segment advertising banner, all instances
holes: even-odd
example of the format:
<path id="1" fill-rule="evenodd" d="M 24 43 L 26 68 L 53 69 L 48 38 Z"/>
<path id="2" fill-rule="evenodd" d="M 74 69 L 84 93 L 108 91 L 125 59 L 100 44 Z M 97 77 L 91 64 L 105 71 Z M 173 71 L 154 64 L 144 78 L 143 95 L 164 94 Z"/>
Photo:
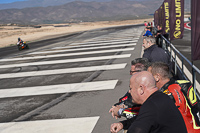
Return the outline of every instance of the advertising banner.
<path id="1" fill-rule="evenodd" d="M 162 29 L 164 25 L 164 12 L 163 3 L 158 10 L 158 19 L 159 17 L 158 22 L 158 27 L 159 25 Z"/>
<path id="2" fill-rule="evenodd" d="M 200 0 L 191 0 L 191 8 L 192 6 L 191 11 L 191 35 L 192 33 L 191 40 L 191 51 L 192 59 L 193 61 L 198 60 L 200 60 L 200 9 L 199 4 L 200 6 Z"/>
<path id="3" fill-rule="evenodd" d="M 157 26 L 158 24 L 158 18 L 159 20 L 158 15 L 158 10 L 156 10 L 154 14 L 154 25 Z"/>
<path id="4" fill-rule="evenodd" d="M 170 24 L 169 26 L 170 22 L 169 24 L 170 12 L 170 3 L 171 5 L 170 1 L 172 0 L 166 0 L 163 2 L 164 12 L 164 19 L 163 30 L 163 34 L 169 33 L 170 31 Z"/>
<path id="5" fill-rule="evenodd" d="M 184 27 L 184 0 L 169 0 L 171 1 L 170 8 L 170 21 L 169 19 L 170 27 L 170 39 L 172 40 L 177 39 L 181 39 L 183 37 Z"/>

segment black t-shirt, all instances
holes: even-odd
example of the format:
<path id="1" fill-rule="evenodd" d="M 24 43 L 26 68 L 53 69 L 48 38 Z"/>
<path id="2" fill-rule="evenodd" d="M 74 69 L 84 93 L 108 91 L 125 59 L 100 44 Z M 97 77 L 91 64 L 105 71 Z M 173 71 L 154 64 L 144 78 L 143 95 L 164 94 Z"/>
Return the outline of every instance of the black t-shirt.
<path id="1" fill-rule="evenodd" d="M 158 92 L 153 93 L 144 103 L 141 107 L 139 114 L 135 120 L 134 121 L 134 122 L 128 124 L 131 124 L 128 130 L 128 133 L 187 133 L 187 130 L 183 119 L 178 109 L 173 102 L 167 95 L 157 91 Z"/>

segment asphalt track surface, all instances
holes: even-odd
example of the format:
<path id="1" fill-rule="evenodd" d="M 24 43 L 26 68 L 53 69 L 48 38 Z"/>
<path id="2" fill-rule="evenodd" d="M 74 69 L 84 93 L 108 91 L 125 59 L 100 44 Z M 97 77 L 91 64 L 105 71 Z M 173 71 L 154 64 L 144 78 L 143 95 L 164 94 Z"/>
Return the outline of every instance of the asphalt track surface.
<path id="1" fill-rule="evenodd" d="M 79 132 L 84 133 L 102 133 L 109 132 L 110 124 L 119 121 L 112 118 L 108 112 L 112 105 L 117 102 L 119 97 L 123 96 L 129 88 L 129 81 L 130 77 L 129 73 L 131 60 L 135 58 L 141 57 L 142 45 L 142 34 L 144 27 L 143 25 L 138 25 L 134 26 L 115 27 L 82 32 L 72 34 L 31 43 L 29 44 L 30 50 L 23 50 L 19 52 L 16 47 L 0 48 L 0 119 L 0 132 L 14 132 L 18 133 L 29 132 L 64 132 L 75 133 Z M 177 40 L 172 42 L 178 50 L 179 50 L 190 60 L 190 31 L 185 30 L 185 34 L 183 40 Z M 22 131 L 18 129 L 23 129 Z"/>
<path id="2" fill-rule="evenodd" d="M 92 133 L 109 132 L 110 124 L 117 121 L 108 112 L 112 105 L 117 102 L 119 97 L 123 96 L 129 88 L 129 78 L 130 64 L 131 60 L 141 56 L 142 44 L 141 35 L 145 26 L 139 25 L 135 26 L 128 26 L 94 30 L 82 32 L 32 43 L 29 44 L 30 50 L 23 50 L 19 52 L 16 47 L 4 48 L 0 49 L 0 96 L 0 129 L 2 133 L 7 132 L 14 132 L 18 133 L 29 132 L 63 132 L 75 133 L 79 132 L 84 133 L 94 132 Z"/>

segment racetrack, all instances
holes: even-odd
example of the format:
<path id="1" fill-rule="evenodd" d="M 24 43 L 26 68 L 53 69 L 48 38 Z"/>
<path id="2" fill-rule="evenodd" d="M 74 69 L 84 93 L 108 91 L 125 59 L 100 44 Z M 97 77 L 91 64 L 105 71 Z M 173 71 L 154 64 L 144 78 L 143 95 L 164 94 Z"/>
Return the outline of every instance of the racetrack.
<path id="1" fill-rule="evenodd" d="M 138 25 L 134 26 L 130 26 L 102 29 L 75 33 L 71 35 L 62 36 L 57 38 L 30 43 L 30 50 L 18 51 L 16 47 L 0 48 L 0 85 L 0 108 L 1 112 L 0 127 L 3 133 L 16 131 L 20 128 L 25 128 L 24 132 L 35 132 L 36 129 L 41 132 L 52 127 L 52 131 L 76 133 L 79 132 L 86 133 L 91 132 L 95 133 L 104 132 L 109 132 L 110 123 L 119 121 L 113 119 L 108 112 L 111 106 L 118 101 L 118 98 L 125 94 L 129 88 L 129 73 L 131 60 L 141 56 L 142 46 L 142 34 L 144 27 L 143 25 Z M 190 31 L 186 31 L 183 40 L 178 40 L 171 42 L 185 55 L 190 57 L 189 47 Z"/>
<path id="2" fill-rule="evenodd" d="M 103 29 L 81 32 L 68 36 L 46 40 L 30 44 L 30 49 L 19 51 L 14 47 L 0 49 L 1 53 L 0 84 L 1 84 L 0 89 L 1 93 L 0 100 L 1 120 L 0 127 L 3 132 L 17 132 L 17 128 L 22 128 L 22 126 L 27 125 L 27 129 L 30 133 L 35 131 L 35 129 L 41 130 L 41 131 L 49 128 L 48 124 L 51 124 L 54 130 L 61 132 L 71 132 L 69 133 L 81 132 L 85 133 L 92 132 L 108 132 L 111 123 L 116 122 L 108 112 L 110 108 L 129 88 L 129 77 L 130 63 L 133 58 L 140 57 L 142 48 L 141 35 L 144 27 L 140 25 L 135 26 L 129 26 Z M 41 122 L 42 128 L 36 126 L 36 125 Z M 14 127 L 12 122 L 16 122 Z"/>

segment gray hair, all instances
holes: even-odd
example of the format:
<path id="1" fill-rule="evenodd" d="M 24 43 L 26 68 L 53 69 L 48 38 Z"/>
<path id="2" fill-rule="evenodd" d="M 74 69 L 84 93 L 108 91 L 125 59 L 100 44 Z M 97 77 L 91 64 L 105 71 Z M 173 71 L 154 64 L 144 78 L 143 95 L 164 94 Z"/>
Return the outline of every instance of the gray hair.
<path id="1" fill-rule="evenodd" d="M 147 58 L 137 58 L 131 61 L 131 65 L 135 65 L 135 69 L 138 70 L 146 71 L 147 69 L 150 65 L 150 63 Z"/>
<path id="2" fill-rule="evenodd" d="M 142 38 L 144 39 L 148 42 L 151 42 L 151 44 L 155 44 L 156 42 L 155 38 L 151 36 L 152 37 L 146 37 Z"/>

